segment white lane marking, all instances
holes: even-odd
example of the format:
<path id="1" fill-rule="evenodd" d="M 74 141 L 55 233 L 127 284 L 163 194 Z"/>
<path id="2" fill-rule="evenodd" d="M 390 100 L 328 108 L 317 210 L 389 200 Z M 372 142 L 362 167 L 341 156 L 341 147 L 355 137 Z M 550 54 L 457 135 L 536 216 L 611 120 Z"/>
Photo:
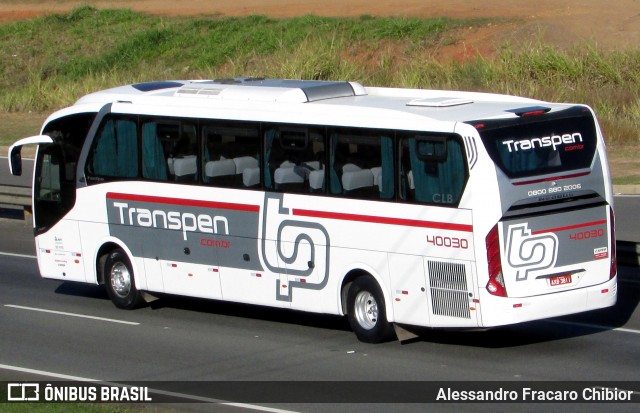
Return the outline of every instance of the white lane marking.
<path id="1" fill-rule="evenodd" d="M 14 253 L 0 252 L 0 255 L 7 256 L 24 258 L 37 259 L 37 257 L 33 255 L 18 254 Z"/>
<path id="2" fill-rule="evenodd" d="M 75 381 L 90 382 L 97 382 L 97 379 L 85 378 L 77 376 L 74 376 L 32 369 L 15 366 L 0 364 L 0 369 L 2 369 L 20 372 L 39 375 L 50 377 L 58 379 Z"/>
<path id="3" fill-rule="evenodd" d="M 138 325 L 141 323 L 114 319 L 100 317 L 81 314 L 71 313 L 45 309 L 39 308 L 16 305 L 8 304 L 4 304 L 5 307 L 41 312 L 60 315 L 91 319 L 96 320 L 117 323 L 131 325 Z"/>
<path id="4" fill-rule="evenodd" d="M 250 404 L 230 402 L 228 401 L 181 393 L 149 388 L 149 393 L 163 395 L 188 400 L 207 403 L 214 403 L 229 406 L 271 413 L 296 413 L 298 412 L 286 410 Z M 101 384 L 119 387 L 131 387 L 131 385 L 121 384 L 116 382 L 102 381 L 95 379 L 69 375 L 15 366 L 0 364 L 0 369 L 8 370 L 44 376 L 60 379 L 84 382 L 97 382 Z"/>
<path id="5" fill-rule="evenodd" d="M 559 320 L 547 320 L 547 322 L 568 325 L 572 325 L 576 326 L 589 328 L 603 330 L 611 330 L 624 332 L 636 334 L 640 334 L 640 330 L 631 329 L 625 328 L 618 328 L 610 326 L 606 326 L 594 324 L 574 322 Z"/>

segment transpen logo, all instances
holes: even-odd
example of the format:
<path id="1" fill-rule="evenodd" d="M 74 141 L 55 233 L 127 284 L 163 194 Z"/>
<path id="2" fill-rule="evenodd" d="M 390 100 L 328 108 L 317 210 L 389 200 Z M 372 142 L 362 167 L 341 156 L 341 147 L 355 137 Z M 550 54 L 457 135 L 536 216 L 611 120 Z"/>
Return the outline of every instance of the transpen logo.
<path id="1" fill-rule="evenodd" d="M 200 231 L 199 232 L 207 234 L 220 234 L 229 235 L 229 223 L 226 217 L 222 216 L 212 216 L 205 214 L 196 215 L 188 212 L 157 210 L 130 207 L 128 203 L 122 202 L 114 202 L 113 205 L 118 211 L 121 225 L 137 226 L 151 228 L 157 228 L 174 230 L 182 232 L 184 241 L 187 241 L 187 233 Z"/>
<path id="2" fill-rule="evenodd" d="M 549 268 L 554 266 L 557 260 L 558 242 L 557 236 L 553 233 L 547 233 L 532 235 L 527 223 L 509 226 L 507 232 L 507 259 L 510 266 L 517 270 L 516 275 L 516 281 L 523 281 L 527 280 L 529 272 Z"/>
<path id="3" fill-rule="evenodd" d="M 555 152 L 558 146 L 565 145 L 575 145 L 583 142 L 582 134 L 576 132 L 572 133 L 568 133 L 560 135 L 553 135 L 537 138 L 514 140 L 505 140 L 501 144 L 506 145 L 510 153 L 538 148 L 551 147 Z"/>

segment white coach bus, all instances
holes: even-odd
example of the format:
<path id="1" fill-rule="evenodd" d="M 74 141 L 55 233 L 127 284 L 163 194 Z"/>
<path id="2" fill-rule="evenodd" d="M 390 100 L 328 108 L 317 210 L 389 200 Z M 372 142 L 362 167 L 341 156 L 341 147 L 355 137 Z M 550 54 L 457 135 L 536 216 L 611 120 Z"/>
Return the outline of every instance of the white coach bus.
<path id="1" fill-rule="evenodd" d="M 359 83 L 239 78 L 210 81 L 167 81 L 127 85 L 87 95 L 72 106 L 54 113 L 45 122 L 40 135 L 18 141 L 8 150 L 12 174 L 21 173 L 20 146 L 38 144 L 33 190 L 33 217 L 38 264 L 42 277 L 104 285 L 115 306 L 132 309 L 159 292 L 346 316 L 359 340 L 377 343 L 405 333 L 408 326 L 469 328 L 499 326 L 612 306 L 618 296 L 612 189 L 602 134 L 591 109 L 584 105 L 557 104 L 510 96 L 448 91 L 363 87 Z"/>

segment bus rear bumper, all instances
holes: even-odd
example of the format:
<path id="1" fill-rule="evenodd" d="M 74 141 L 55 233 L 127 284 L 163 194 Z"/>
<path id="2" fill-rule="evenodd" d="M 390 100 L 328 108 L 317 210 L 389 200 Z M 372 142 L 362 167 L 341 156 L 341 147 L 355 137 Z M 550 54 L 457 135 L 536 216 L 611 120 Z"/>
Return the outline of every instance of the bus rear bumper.
<path id="1" fill-rule="evenodd" d="M 521 298 L 496 297 L 487 293 L 481 298 L 479 327 L 493 327 L 555 317 L 609 307 L 615 305 L 617 298 L 617 276 L 604 283 L 589 287 L 552 294 Z"/>

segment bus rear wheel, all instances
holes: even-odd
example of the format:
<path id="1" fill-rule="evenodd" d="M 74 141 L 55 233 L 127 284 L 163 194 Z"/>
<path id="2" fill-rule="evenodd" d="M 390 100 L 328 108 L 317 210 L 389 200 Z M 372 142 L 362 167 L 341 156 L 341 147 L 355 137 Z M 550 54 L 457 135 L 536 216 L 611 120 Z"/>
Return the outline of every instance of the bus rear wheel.
<path id="1" fill-rule="evenodd" d="M 360 341 L 370 343 L 378 343 L 387 341 L 393 338 L 394 331 L 391 324 L 387 321 L 385 304 L 383 295 L 377 283 L 373 278 L 367 276 L 358 278 L 350 285 L 347 295 L 347 314 L 350 325 L 356 336 Z"/>
<path id="2" fill-rule="evenodd" d="M 134 275 L 130 261 L 126 253 L 122 249 L 117 249 L 108 254 L 105 264 L 105 284 L 108 295 L 116 307 L 123 309 L 133 309 L 140 306 L 144 301 L 141 293 L 135 286 L 135 280 Z"/>

